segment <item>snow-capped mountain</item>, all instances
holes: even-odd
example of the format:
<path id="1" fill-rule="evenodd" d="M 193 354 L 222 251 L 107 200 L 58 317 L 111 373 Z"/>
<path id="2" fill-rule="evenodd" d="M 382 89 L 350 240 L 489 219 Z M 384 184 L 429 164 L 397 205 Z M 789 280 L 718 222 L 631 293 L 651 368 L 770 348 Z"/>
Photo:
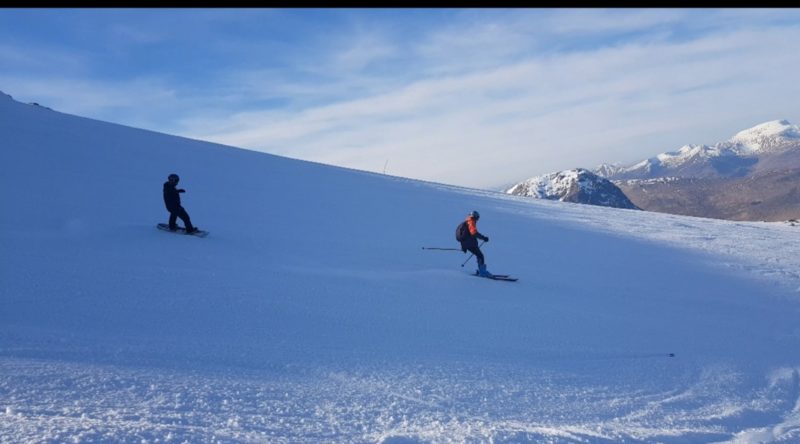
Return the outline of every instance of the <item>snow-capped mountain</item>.
<path id="1" fill-rule="evenodd" d="M 786 120 L 777 120 L 764 123 L 738 133 L 728 142 L 744 150 L 748 150 L 753 153 L 761 154 L 778 152 L 797 147 L 800 142 L 800 126 L 792 124 Z"/>
<path id="2" fill-rule="evenodd" d="M 544 199 L 628 209 L 638 209 L 624 194 L 619 188 L 610 181 L 588 170 L 581 168 L 577 168 L 532 178 L 517 184 L 507 190 L 507 194 Z"/>
<path id="3" fill-rule="evenodd" d="M 792 153 L 796 158 L 789 163 L 800 166 L 800 126 L 792 124 L 785 120 L 777 120 L 764 123 L 738 133 L 728 140 L 711 146 L 705 145 L 686 145 L 675 151 L 662 153 L 626 167 L 615 164 L 602 164 L 593 171 L 603 177 L 613 180 L 650 179 L 661 177 L 700 178 L 743 177 L 771 166 L 777 163 L 786 166 L 786 153 Z M 774 162 L 780 156 L 780 161 Z"/>
<path id="4" fill-rule="evenodd" d="M 599 176 L 604 178 L 608 178 L 613 176 L 619 173 L 625 169 L 625 167 L 621 165 L 617 164 L 602 164 L 596 168 L 592 171 Z"/>
<path id="5" fill-rule="evenodd" d="M 663 153 L 632 165 L 602 164 L 594 170 L 598 175 L 610 179 L 636 205 L 644 210 L 696 216 L 740 220 L 758 220 L 775 221 L 800 218 L 795 179 L 800 176 L 800 127 L 785 120 L 774 120 L 739 132 L 728 140 L 712 145 L 686 145 L 675 151 Z"/>

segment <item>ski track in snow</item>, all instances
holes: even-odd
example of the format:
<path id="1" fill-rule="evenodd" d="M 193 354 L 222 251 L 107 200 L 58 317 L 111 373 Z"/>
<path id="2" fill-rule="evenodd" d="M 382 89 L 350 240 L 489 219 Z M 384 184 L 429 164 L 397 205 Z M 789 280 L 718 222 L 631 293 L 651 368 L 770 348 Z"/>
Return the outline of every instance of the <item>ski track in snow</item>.
<path id="1" fill-rule="evenodd" d="M 24 358 L 25 350 L 0 350 L 0 442 L 281 442 L 366 442 L 409 443 L 413 442 L 588 443 L 795 442 L 800 439 L 800 408 L 797 369 L 784 368 L 765 382 L 721 365 L 687 363 L 682 371 L 668 370 L 664 380 L 650 382 L 637 379 L 660 374 L 659 367 L 675 361 L 661 354 L 586 357 L 534 355 L 525 367 L 516 362 L 504 363 L 502 351 L 488 361 L 466 360 L 459 352 L 434 362 L 399 361 L 386 363 L 340 358 L 331 363 L 307 363 L 250 371 L 240 368 L 162 368 L 158 365 L 138 367 L 125 360 L 104 365 L 80 357 L 83 350 L 72 348 L 64 360 Z M 797 283 L 797 275 L 785 260 L 787 245 L 771 241 L 770 230 L 794 230 L 785 226 L 708 221 L 632 212 L 623 224 L 610 224 L 599 209 L 586 210 L 579 205 L 559 204 L 553 212 L 548 203 L 519 201 L 519 206 L 500 205 L 494 210 L 515 211 L 545 219 L 550 218 L 644 239 L 726 255 L 731 260 L 722 264 L 735 272 L 744 271 L 782 285 Z M 313 269 L 285 267 L 286 271 L 327 278 L 353 278 L 366 281 L 405 280 L 414 273 L 447 279 L 451 271 L 385 271 L 378 273 L 342 268 Z M 740 252 L 736 235 L 725 236 L 732 224 L 740 235 L 745 231 L 759 252 Z M 614 365 L 598 365 L 594 375 L 591 359 L 620 361 Z M 565 358 L 564 371 L 558 371 L 560 358 Z M 36 346 L 28 354 L 38 356 Z M 467 194 L 482 195 L 471 189 Z"/>
<path id="2" fill-rule="evenodd" d="M 608 442 L 748 442 L 755 437 L 789 443 L 800 437 L 797 370 L 787 369 L 753 394 L 742 390 L 741 376 L 720 367 L 675 383 L 677 388 L 667 391 L 631 386 L 618 379 L 614 385 L 587 386 L 584 377 L 527 368 L 459 363 L 446 366 L 421 364 L 326 370 L 224 373 L 76 364 L 35 360 L 3 359 L 0 363 L 0 390 L 6 407 L 0 413 L 1 442 L 393 442 L 554 442 L 563 443 Z M 762 427 L 731 436 L 729 425 L 775 423 L 771 428 Z M 789 402 L 793 410 L 791 418 L 781 418 Z"/>

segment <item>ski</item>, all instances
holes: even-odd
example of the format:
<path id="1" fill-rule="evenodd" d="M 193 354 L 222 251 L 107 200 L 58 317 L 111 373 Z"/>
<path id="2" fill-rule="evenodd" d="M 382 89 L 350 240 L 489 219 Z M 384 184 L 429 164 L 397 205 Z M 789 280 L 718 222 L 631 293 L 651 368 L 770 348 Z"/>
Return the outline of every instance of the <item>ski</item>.
<path id="1" fill-rule="evenodd" d="M 481 276 L 476 272 L 477 273 L 472 273 L 472 275 L 477 277 L 481 277 L 493 280 L 504 281 L 514 282 L 518 280 L 518 278 L 514 278 L 509 276 L 510 275 L 493 274 L 489 276 Z"/>
<path id="2" fill-rule="evenodd" d="M 491 276 L 487 278 L 494 280 L 503 281 L 515 282 L 519 279 L 506 276 L 500 276 L 494 275 L 496 276 Z"/>

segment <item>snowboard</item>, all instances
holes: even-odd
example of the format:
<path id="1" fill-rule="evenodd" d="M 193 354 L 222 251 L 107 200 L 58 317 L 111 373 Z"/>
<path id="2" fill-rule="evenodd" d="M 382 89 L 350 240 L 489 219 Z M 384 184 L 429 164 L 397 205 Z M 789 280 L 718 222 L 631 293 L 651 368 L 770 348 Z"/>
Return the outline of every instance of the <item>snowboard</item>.
<path id="1" fill-rule="evenodd" d="M 177 234 L 186 235 L 186 231 L 184 227 L 180 227 L 176 230 L 170 230 L 168 224 L 160 223 L 157 224 L 157 228 L 164 231 Z M 210 232 L 203 230 L 198 230 L 191 234 L 198 237 L 206 237 Z"/>

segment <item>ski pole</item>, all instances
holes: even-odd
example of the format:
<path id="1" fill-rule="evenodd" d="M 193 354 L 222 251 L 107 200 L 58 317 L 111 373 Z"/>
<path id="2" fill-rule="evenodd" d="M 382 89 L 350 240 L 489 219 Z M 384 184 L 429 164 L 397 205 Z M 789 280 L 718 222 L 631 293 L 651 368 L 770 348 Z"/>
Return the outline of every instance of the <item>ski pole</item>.
<path id="1" fill-rule="evenodd" d="M 464 267 L 467 262 L 474 256 L 474 252 L 473 254 L 472 252 L 465 262 L 461 264 L 461 267 Z M 481 242 L 478 246 L 479 248 L 486 242 Z"/>
<path id="2" fill-rule="evenodd" d="M 431 247 L 422 247 L 423 250 L 434 250 L 453 251 L 461 251 L 461 249 L 459 248 L 449 248 Z"/>

